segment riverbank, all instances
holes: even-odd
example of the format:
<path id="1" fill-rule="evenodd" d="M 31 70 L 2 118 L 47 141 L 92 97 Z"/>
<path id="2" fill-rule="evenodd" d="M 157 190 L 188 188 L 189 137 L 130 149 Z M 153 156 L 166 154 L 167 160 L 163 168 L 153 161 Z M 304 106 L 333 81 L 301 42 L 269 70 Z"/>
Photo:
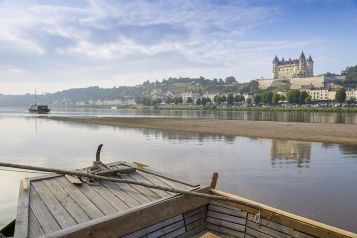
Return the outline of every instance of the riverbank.
<path id="1" fill-rule="evenodd" d="M 289 122 L 254 121 L 222 120 L 183 119 L 171 118 L 83 118 L 61 117 L 51 117 L 50 119 L 67 122 L 103 125 L 136 128 L 143 128 L 190 132 L 195 132 L 209 134 L 252 137 L 275 139 L 333 143 L 357 145 L 357 126 L 348 124 L 333 124 L 311 123 Z"/>
<path id="2" fill-rule="evenodd" d="M 338 112 L 357 113 L 357 107 L 307 107 L 309 106 L 301 107 L 280 107 L 278 106 L 264 107 L 218 107 L 200 106 L 194 105 L 190 106 L 184 105 L 161 105 L 155 108 L 165 110 L 207 110 L 230 111 L 270 111 L 275 112 L 273 111 L 282 112 L 289 112 L 293 111 L 302 112 Z"/>

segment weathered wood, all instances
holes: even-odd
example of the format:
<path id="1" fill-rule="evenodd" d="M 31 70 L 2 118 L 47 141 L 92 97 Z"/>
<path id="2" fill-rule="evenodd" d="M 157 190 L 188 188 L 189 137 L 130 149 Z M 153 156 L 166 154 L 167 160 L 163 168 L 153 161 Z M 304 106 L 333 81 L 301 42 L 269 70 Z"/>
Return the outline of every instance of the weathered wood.
<path id="1" fill-rule="evenodd" d="M 234 237 L 244 238 L 244 233 L 239 231 L 230 229 L 225 227 L 219 226 L 213 224 L 207 223 L 206 227 L 210 230 L 211 230 L 222 233 L 230 235 Z"/>
<path id="2" fill-rule="evenodd" d="M 241 225 L 245 225 L 246 223 L 246 219 L 244 218 L 233 216 L 222 213 L 216 212 L 208 209 L 207 216 L 210 217 L 214 218 L 231 222 L 240 224 Z"/>
<path id="3" fill-rule="evenodd" d="M 88 216 L 72 197 L 68 195 L 68 194 L 59 184 L 56 180 L 56 178 L 51 179 L 42 180 L 48 187 L 62 205 L 71 215 L 77 223 L 82 223 L 90 220 L 89 216 Z M 80 186 L 81 188 L 84 184 Z"/>
<path id="4" fill-rule="evenodd" d="M 262 233 L 249 227 L 247 227 L 246 230 L 246 234 L 250 235 L 254 237 L 261 238 L 276 238 L 274 237 L 264 233 Z"/>
<path id="5" fill-rule="evenodd" d="M 142 176 L 146 178 L 148 180 L 153 184 L 159 185 L 162 186 L 166 186 L 168 185 L 164 183 L 164 182 L 153 175 L 148 173 L 146 173 L 142 171 L 138 170 L 139 171 L 135 172 Z M 175 195 L 175 193 L 167 191 L 165 192 L 169 194 L 170 195 Z"/>
<path id="6" fill-rule="evenodd" d="M 247 225 L 247 227 L 251 228 L 262 233 L 264 233 L 273 237 L 282 238 L 290 238 L 293 236 L 277 231 L 272 229 L 264 226 L 260 224 L 257 224 L 253 222 L 248 220 Z"/>
<path id="7" fill-rule="evenodd" d="M 90 201 L 88 197 L 83 194 L 77 187 L 71 183 L 65 178 L 60 176 L 57 180 L 61 186 L 68 194 L 70 196 L 74 199 L 87 215 L 92 219 L 103 217 L 104 215 L 100 210 L 100 209 L 93 204 L 92 201 Z"/>
<path id="8" fill-rule="evenodd" d="M 118 211 L 117 210 L 114 206 L 113 206 L 106 200 L 97 192 L 91 186 L 87 184 L 82 184 L 82 185 L 78 187 L 80 191 L 88 197 L 94 205 L 100 209 L 105 215 L 110 215 Z"/>
<path id="9" fill-rule="evenodd" d="M 116 196 L 125 203 L 128 207 L 132 207 L 139 206 L 140 204 L 139 202 L 134 199 L 125 192 L 118 187 L 115 183 L 107 181 L 103 181 L 100 183 L 104 186 Z"/>
<path id="10" fill-rule="evenodd" d="M 153 184 L 156 184 L 152 182 L 153 181 L 148 178 L 148 177 L 143 174 L 141 174 L 137 173 L 134 178 L 138 178 L 135 180 L 145 182 Z M 162 197 L 167 197 L 172 195 L 173 194 L 162 190 L 152 189 L 151 190 L 159 196 Z"/>
<path id="11" fill-rule="evenodd" d="M 286 234 L 293 235 L 294 233 L 294 229 L 279 224 L 265 219 L 264 218 L 260 218 L 260 220 L 259 224 L 267 227 L 281 232 Z M 252 214 L 248 214 L 248 220 L 254 222 L 253 216 Z"/>
<path id="12" fill-rule="evenodd" d="M 163 221 L 148 227 L 144 230 L 146 230 L 146 233 L 151 233 L 158 230 L 162 229 L 162 228 L 178 222 L 181 221 L 183 221 L 183 217 L 181 213 L 180 215 L 178 215 Z"/>
<path id="13" fill-rule="evenodd" d="M 151 188 L 160 190 L 173 192 L 182 194 L 187 195 L 200 197 L 210 199 L 230 202 L 234 203 L 238 203 L 256 209 L 260 209 L 260 207 L 256 205 L 252 205 L 251 203 L 247 203 L 239 199 L 235 199 L 225 196 L 219 196 L 199 193 L 194 191 L 182 189 L 176 189 L 169 187 L 164 187 L 147 183 L 125 179 L 121 179 L 102 176 L 95 175 L 79 171 L 72 171 L 57 169 L 34 166 L 23 165 L 7 163 L 0 162 L 0 166 L 5 167 L 19 168 L 22 169 L 39 171 L 52 172 L 60 174 L 66 174 L 85 177 L 92 178 L 100 180 L 115 182 L 120 183 L 125 183 L 133 185 L 136 185 L 147 188 Z M 192 187 L 187 187 L 190 189 Z M 169 180 L 166 180 L 165 183 Z M 177 183 L 181 185 L 183 184 Z M 163 178 L 158 177 L 161 179 Z"/>
<path id="14" fill-rule="evenodd" d="M 74 176 L 66 174 L 65 176 L 72 184 L 76 184 L 77 185 L 82 184 L 82 181 L 80 180 L 78 176 Z"/>
<path id="15" fill-rule="evenodd" d="M 214 172 L 211 179 L 210 187 L 211 189 L 215 189 L 217 184 L 218 177 L 218 173 L 216 172 Z"/>
<path id="16" fill-rule="evenodd" d="M 48 209 L 62 228 L 65 228 L 77 224 L 70 214 L 67 211 L 57 199 L 53 193 L 50 190 L 44 183 L 43 181 L 34 181 L 36 182 L 32 182 L 32 185 Z"/>
<path id="17" fill-rule="evenodd" d="M 115 185 L 124 191 L 135 200 L 139 203 L 142 204 L 144 204 L 150 202 L 151 200 L 146 197 L 137 190 L 132 186 L 128 184 L 122 183 L 116 183 L 114 182 Z"/>
<path id="18" fill-rule="evenodd" d="M 208 216 L 207 217 L 206 222 L 212 224 L 222 227 L 228 228 L 234 230 L 242 232 L 244 232 L 245 228 L 245 225 L 240 224 L 231 222 L 216 218 Z"/>
<path id="19" fill-rule="evenodd" d="M 41 226 L 37 220 L 31 209 L 30 208 L 29 215 L 29 220 L 31 221 L 29 225 L 29 235 L 28 237 L 32 238 L 39 237 L 45 234 Z"/>
<path id="20" fill-rule="evenodd" d="M 136 168 L 121 168 L 119 169 L 107 170 L 101 171 L 96 173 L 96 175 L 105 176 L 115 176 L 119 173 L 120 174 L 128 174 L 132 173 L 136 171 Z"/>
<path id="21" fill-rule="evenodd" d="M 60 225 L 57 222 L 40 197 L 32 186 L 31 185 L 30 192 L 30 198 L 31 196 L 30 202 L 30 206 L 33 212 L 44 231 L 46 233 L 51 233 L 57 231 L 61 229 Z M 31 222 L 33 221 L 28 221 Z"/>
<path id="22" fill-rule="evenodd" d="M 16 218 L 15 227 L 14 237 L 20 238 L 23 237 L 27 237 L 28 235 L 29 214 L 29 205 L 30 201 L 29 190 L 29 181 L 28 179 L 24 180 L 26 181 L 28 189 L 24 191 L 24 187 L 23 182 L 20 183 L 19 194 L 17 210 L 17 214 Z"/>
<path id="23" fill-rule="evenodd" d="M 161 237 L 172 232 L 181 228 L 184 228 L 184 221 L 182 220 L 162 228 L 147 235 L 148 237 L 149 238 L 156 238 Z"/>
<path id="24" fill-rule="evenodd" d="M 178 229 L 173 231 L 170 233 L 164 235 L 159 238 L 171 238 L 176 237 L 185 233 L 185 229 L 186 228 L 182 227 Z"/>
<path id="25" fill-rule="evenodd" d="M 77 238 L 88 237 L 107 238 L 118 237 L 129 234 L 142 228 L 150 226 L 159 222 L 170 218 L 188 211 L 208 204 L 208 200 L 200 197 L 186 196 L 181 196 L 170 198 L 161 199 L 153 203 L 132 209 L 131 209 L 124 213 L 112 215 L 95 220 L 56 232 L 50 235 L 50 237 L 75 237 Z M 201 193 L 208 193 L 209 189 L 207 188 L 197 190 Z M 171 209 L 161 209 L 169 207 Z"/>
<path id="26" fill-rule="evenodd" d="M 321 238 L 356 238 L 357 234 L 352 233 L 335 227 L 324 224 L 302 217 L 271 207 L 262 204 L 234 195 L 213 189 L 211 190 L 211 194 L 223 196 L 237 200 L 253 206 L 247 206 L 242 203 L 238 203 L 226 201 L 221 201 L 221 202 L 231 206 L 236 207 L 242 210 L 250 213 L 255 215 L 259 210 L 261 218 L 272 221 L 281 225 L 293 228 L 295 230 L 305 234 Z M 261 208 L 259 209 L 252 207 L 256 206 Z"/>
<path id="27" fill-rule="evenodd" d="M 209 210 L 226 214 L 243 218 L 247 218 L 247 213 L 237 208 L 228 206 L 221 203 L 216 202 L 214 201 L 210 201 L 208 206 L 208 210 Z"/>
<path id="28" fill-rule="evenodd" d="M 220 237 L 210 232 L 206 232 L 206 233 L 199 237 L 202 238 L 218 238 Z"/>
<path id="29" fill-rule="evenodd" d="M 92 186 L 93 189 L 98 193 L 114 207 L 115 207 L 117 211 L 124 211 L 128 209 L 130 207 L 126 204 L 119 198 L 112 193 L 111 189 L 107 189 L 101 182 L 101 185 L 99 186 Z M 104 180 L 103 182 L 105 182 Z"/>
<path id="30" fill-rule="evenodd" d="M 145 195 L 152 197 L 150 198 L 156 199 L 169 196 L 165 191 L 155 189 L 151 188 L 146 188 L 143 190 L 148 190 L 146 194 Z M 129 177 L 130 178 L 132 179 L 140 182 L 152 184 L 152 183 L 138 174 L 130 174 Z"/>

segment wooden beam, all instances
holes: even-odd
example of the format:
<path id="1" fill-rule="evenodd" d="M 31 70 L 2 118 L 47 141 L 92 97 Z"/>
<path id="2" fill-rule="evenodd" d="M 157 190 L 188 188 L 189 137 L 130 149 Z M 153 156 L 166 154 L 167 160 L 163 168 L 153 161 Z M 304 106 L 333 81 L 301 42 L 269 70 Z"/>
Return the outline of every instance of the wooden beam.
<path id="1" fill-rule="evenodd" d="M 233 207 L 236 207 L 251 214 L 255 214 L 260 211 L 260 216 L 265 219 L 289 227 L 306 234 L 321 238 L 357 238 L 357 234 L 350 232 L 328 225 L 309 219 L 286 212 L 272 207 L 249 200 L 241 197 L 224 192 L 213 189 L 211 189 L 211 194 L 218 195 L 228 197 L 234 199 L 239 200 L 247 204 L 251 204 L 252 206 L 247 206 L 237 203 L 228 202 L 224 201 L 221 203 L 227 204 Z M 253 205 L 262 208 L 258 210 L 252 207 Z"/>
<path id="2" fill-rule="evenodd" d="M 88 237 L 109 238 L 120 237 L 141 229 L 152 225 L 191 210 L 208 204 L 208 199 L 190 196 L 180 195 L 172 198 L 160 199 L 159 202 L 154 202 L 150 204 L 131 209 L 126 212 L 93 220 L 82 224 L 49 234 L 48 237 L 64 237 L 68 238 L 72 237 L 81 238 Z M 209 188 L 204 188 L 197 191 L 201 193 L 209 193 Z"/>
<path id="3" fill-rule="evenodd" d="M 218 174 L 217 172 L 214 172 L 212 176 L 211 183 L 210 182 L 210 187 L 211 189 L 215 189 L 217 184 Z"/>
<path id="4" fill-rule="evenodd" d="M 18 203 L 16 220 L 15 224 L 15 228 L 14 237 L 28 237 L 29 211 L 30 195 L 29 197 L 30 187 L 30 180 L 26 179 L 23 179 L 23 182 L 20 183 L 19 196 Z"/>

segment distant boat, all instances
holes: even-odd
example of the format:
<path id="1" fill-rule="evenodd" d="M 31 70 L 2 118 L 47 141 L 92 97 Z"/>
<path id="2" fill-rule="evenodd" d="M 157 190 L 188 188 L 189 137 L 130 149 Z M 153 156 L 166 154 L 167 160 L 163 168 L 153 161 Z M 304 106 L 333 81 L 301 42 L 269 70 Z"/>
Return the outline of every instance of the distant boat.
<path id="1" fill-rule="evenodd" d="M 37 98 L 36 89 L 35 92 L 35 98 L 34 105 L 33 103 L 29 109 L 28 108 L 29 112 L 34 113 L 46 113 L 50 112 L 50 108 L 49 110 L 48 105 L 37 105 Z"/>

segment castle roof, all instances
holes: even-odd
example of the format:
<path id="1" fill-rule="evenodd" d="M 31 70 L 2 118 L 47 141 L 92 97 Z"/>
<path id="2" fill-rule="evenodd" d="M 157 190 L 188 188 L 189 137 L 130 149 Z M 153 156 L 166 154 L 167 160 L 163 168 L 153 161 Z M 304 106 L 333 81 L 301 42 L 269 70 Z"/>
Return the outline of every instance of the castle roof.
<path id="1" fill-rule="evenodd" d="M 311 55 L 310 55 L 308 59 L 308 61 L 313 61 Z"/>
<path id="2" fill-rule="evenodd" d="M 306 59 L 303 51 L 302 50 L 300 57 L 300 59 Z"/>

